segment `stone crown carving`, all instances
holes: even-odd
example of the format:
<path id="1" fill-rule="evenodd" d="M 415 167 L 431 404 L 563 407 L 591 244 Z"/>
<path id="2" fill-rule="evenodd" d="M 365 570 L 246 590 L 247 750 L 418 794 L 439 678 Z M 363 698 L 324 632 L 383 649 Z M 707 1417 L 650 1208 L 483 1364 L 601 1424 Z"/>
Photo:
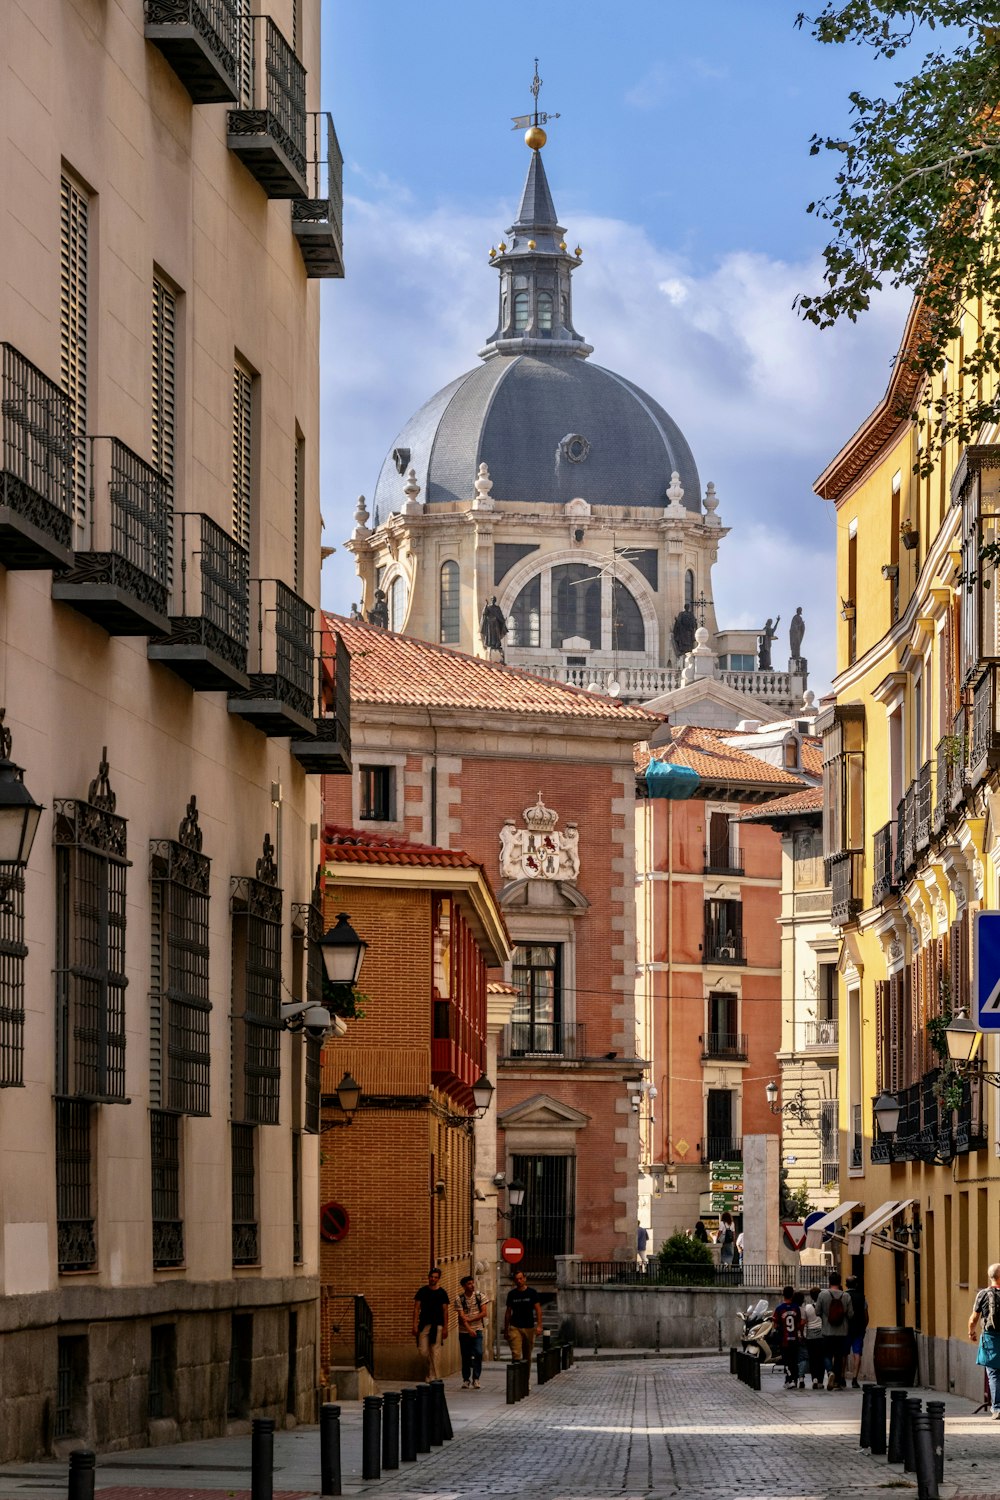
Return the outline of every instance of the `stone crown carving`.
<path id="1" fill-rule="evenodd" d="M 544 805 L 541 791 L 539 791 L 536 802 L 532 807 L 524 810 L 523 817 L 528 829 L 534 832 L 552 832 L 558 821 L 558 814 Z"/>
<path id="2" fill-rule="evenodd" d="M 530 879 L 575 881 L 579 874 L 579 828 L 574 821 L 567 823 L 565 831 L 556 833 L 557 813 L 545 805 L 540 791 L 536 803 L 523 811 L 525 827 L 519 830 L 513 818 L 506 819 L 500 832 L 500 867 L 502 877 L 507 880 L 521 880 Z"/>

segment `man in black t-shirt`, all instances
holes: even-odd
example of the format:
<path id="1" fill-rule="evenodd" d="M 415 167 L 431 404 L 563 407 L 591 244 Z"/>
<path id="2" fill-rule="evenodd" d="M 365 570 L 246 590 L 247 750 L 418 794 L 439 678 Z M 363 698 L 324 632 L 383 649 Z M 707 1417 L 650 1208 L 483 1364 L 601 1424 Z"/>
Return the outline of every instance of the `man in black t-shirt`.
<path id="1" fill-rule="evenodd" d="M 427 1283 L 415 1292 L 413 1304 L 413 1333 L 420 1353 L 426 1361 L 427 1370 L 426 1379 L 430 1381 L 438 1378 L 437 1353 L 439 1346 L 448 1336 L 450 1298 L 440 1284 L 442 1274 L 439 1268 L 434 1267 L 429 1271 Z"/>
<path id="2" fill-rule="evenodd" d="M 542 1333 L 542 1314 L 538 1293 L 528 1285 L 524 1271 L 519 1269 L 514 1272 L 514 1287 L 507 1293 L 504 1329 L 504 1334 L 509 1343 L 513 1360 L 531 1360 L 534 1338 Z"/>

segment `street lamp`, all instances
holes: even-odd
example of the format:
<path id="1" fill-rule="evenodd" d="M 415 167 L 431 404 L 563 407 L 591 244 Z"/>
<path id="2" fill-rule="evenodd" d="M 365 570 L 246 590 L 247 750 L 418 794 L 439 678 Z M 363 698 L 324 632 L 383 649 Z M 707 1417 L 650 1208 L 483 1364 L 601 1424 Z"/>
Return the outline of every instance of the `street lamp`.
<path id="1" fill-rule="evenodd" d="M 326 977 L 330 984 L 352 988 L 357 982 L 368 944 L 356 933 L 350 924 L 347 913 L 342 912 L 337 915 L 335 924 L 319 940 Z"/>
<path id="2" fill-rule="evenodd" d="M 898 1099 L 884 1090 L 876 1100 L 873 1106 L 873 1114 L 881 1135 L 889 1141 L 890 1146 L 897 1132 L 901 1110 Z"/>
<path id="3" fill-rule="evenodd" d="M 494 1086 L 485 1071 L 473 1086 L 472 1091 L 473 1103 L 478 1117 L 482 1118 L 488 1111 L 494 1092 Z"/>
<path id="4" fill-rule="evenodd" d="M 800 1087 L 795 1095 L 782 1105 L 777 1104 L 779 1091 L 777 1082 L 772 1079 L 766 1085 L 765 1090 L 770 1112 L 775 1115 L 787 1113 L 793 1116 L 800 1125 L 805 1124 L 808 1118 L 808 1111 L 806 1098 Z"/>
<path id="5" fill-rule="evenodd" d="M 22 866 L 27 865 L 43 807 L 34 800 L 23 781 L 23 770 L 10 760 L 12 734 L 3 721 L 5 709 L 0 708 L 0 863 Z"/>
<path id="6" fill-rule="evenodd" d="M 523 1204 L 526 1190 L 523 1182 L 516 1178 L 508 1184 L 502 1173 L 497 1173 L 493 1180 L 497 1189 L 506 1188 L 509 1210 L 517 1209 Z M 511 1212 L 503 1210 L 497 1207 L 498 1216 L 504 1219 L 512 1218 Z"/>
<path id="7" fill-rule="evenodd" d="M 353 1122 L 353 1116 L 358 1107 L 362 1091 L 360 1085 L 349 1072 L 345 1072 L 332 1098 L 328 1096 L 322 1100 L 325 1105 L 331 1104 L 334 1097 L 345 1118 L 324 1121 L 321 1126 L 321 1134 L 333 1128 L 350 1126 Z"/>
<path id="8" fill-rule="evenodd" d="M 960 1077 L 966 1076 L 973 1062 L 973 1057 L 982 1034 L 964 1008 L 959 1010 L 945 1029 L 945 1035 L 949 1057 Z M 975 1076 L 995 1087 L 1000 1087 L 1000 1073 L 979 1069 Z"/>

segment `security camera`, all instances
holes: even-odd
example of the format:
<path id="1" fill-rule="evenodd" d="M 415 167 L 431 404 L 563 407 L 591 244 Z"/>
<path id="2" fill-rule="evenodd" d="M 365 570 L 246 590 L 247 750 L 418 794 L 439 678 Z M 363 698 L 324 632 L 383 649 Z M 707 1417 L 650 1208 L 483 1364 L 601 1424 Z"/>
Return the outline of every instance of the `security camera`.
<path id="1" fill-rule="evenodd" d="M 498 1171 L 492 1178 L 493 1185 L 498 1188 L 503 1188 L 506 1184 L 505 1173 Z"/>
<path id="2" fill-rule="evenodd" d="M 444 1194 L 446 1187 L 444 1179 L 436 1179 L 434 1190 L 436 1194 Z"/>
<path id="3" fill-rule="evenodd" d="M 334 1027 L 330 1014 L 324 1007 L 313 1005 L 306 1012 L 303 1018 L 303 1025 L 306 1035 L 310 1040 L 322 1042 Z"/>

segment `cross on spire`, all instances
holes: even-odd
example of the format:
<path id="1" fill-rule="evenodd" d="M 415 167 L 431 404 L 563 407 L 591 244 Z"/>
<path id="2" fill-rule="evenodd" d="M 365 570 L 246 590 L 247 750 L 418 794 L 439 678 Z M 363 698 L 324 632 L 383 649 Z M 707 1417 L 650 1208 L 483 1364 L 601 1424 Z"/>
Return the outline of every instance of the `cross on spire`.
<path id="1" fill-rule="evenodd" d="M 523 116 L 513 117 L 513 130 L 522 130 L 532 127 L 537 128 L 544 125 L 550 120 L 561 118 L 558 112 L 548 113 L 538 109 L 538 100 L 542 82 L 538 72 L 538 57 L 534 61 L 534 74 L 530 87 L 534 102 L 534 108 L 532 114 Z"/>

